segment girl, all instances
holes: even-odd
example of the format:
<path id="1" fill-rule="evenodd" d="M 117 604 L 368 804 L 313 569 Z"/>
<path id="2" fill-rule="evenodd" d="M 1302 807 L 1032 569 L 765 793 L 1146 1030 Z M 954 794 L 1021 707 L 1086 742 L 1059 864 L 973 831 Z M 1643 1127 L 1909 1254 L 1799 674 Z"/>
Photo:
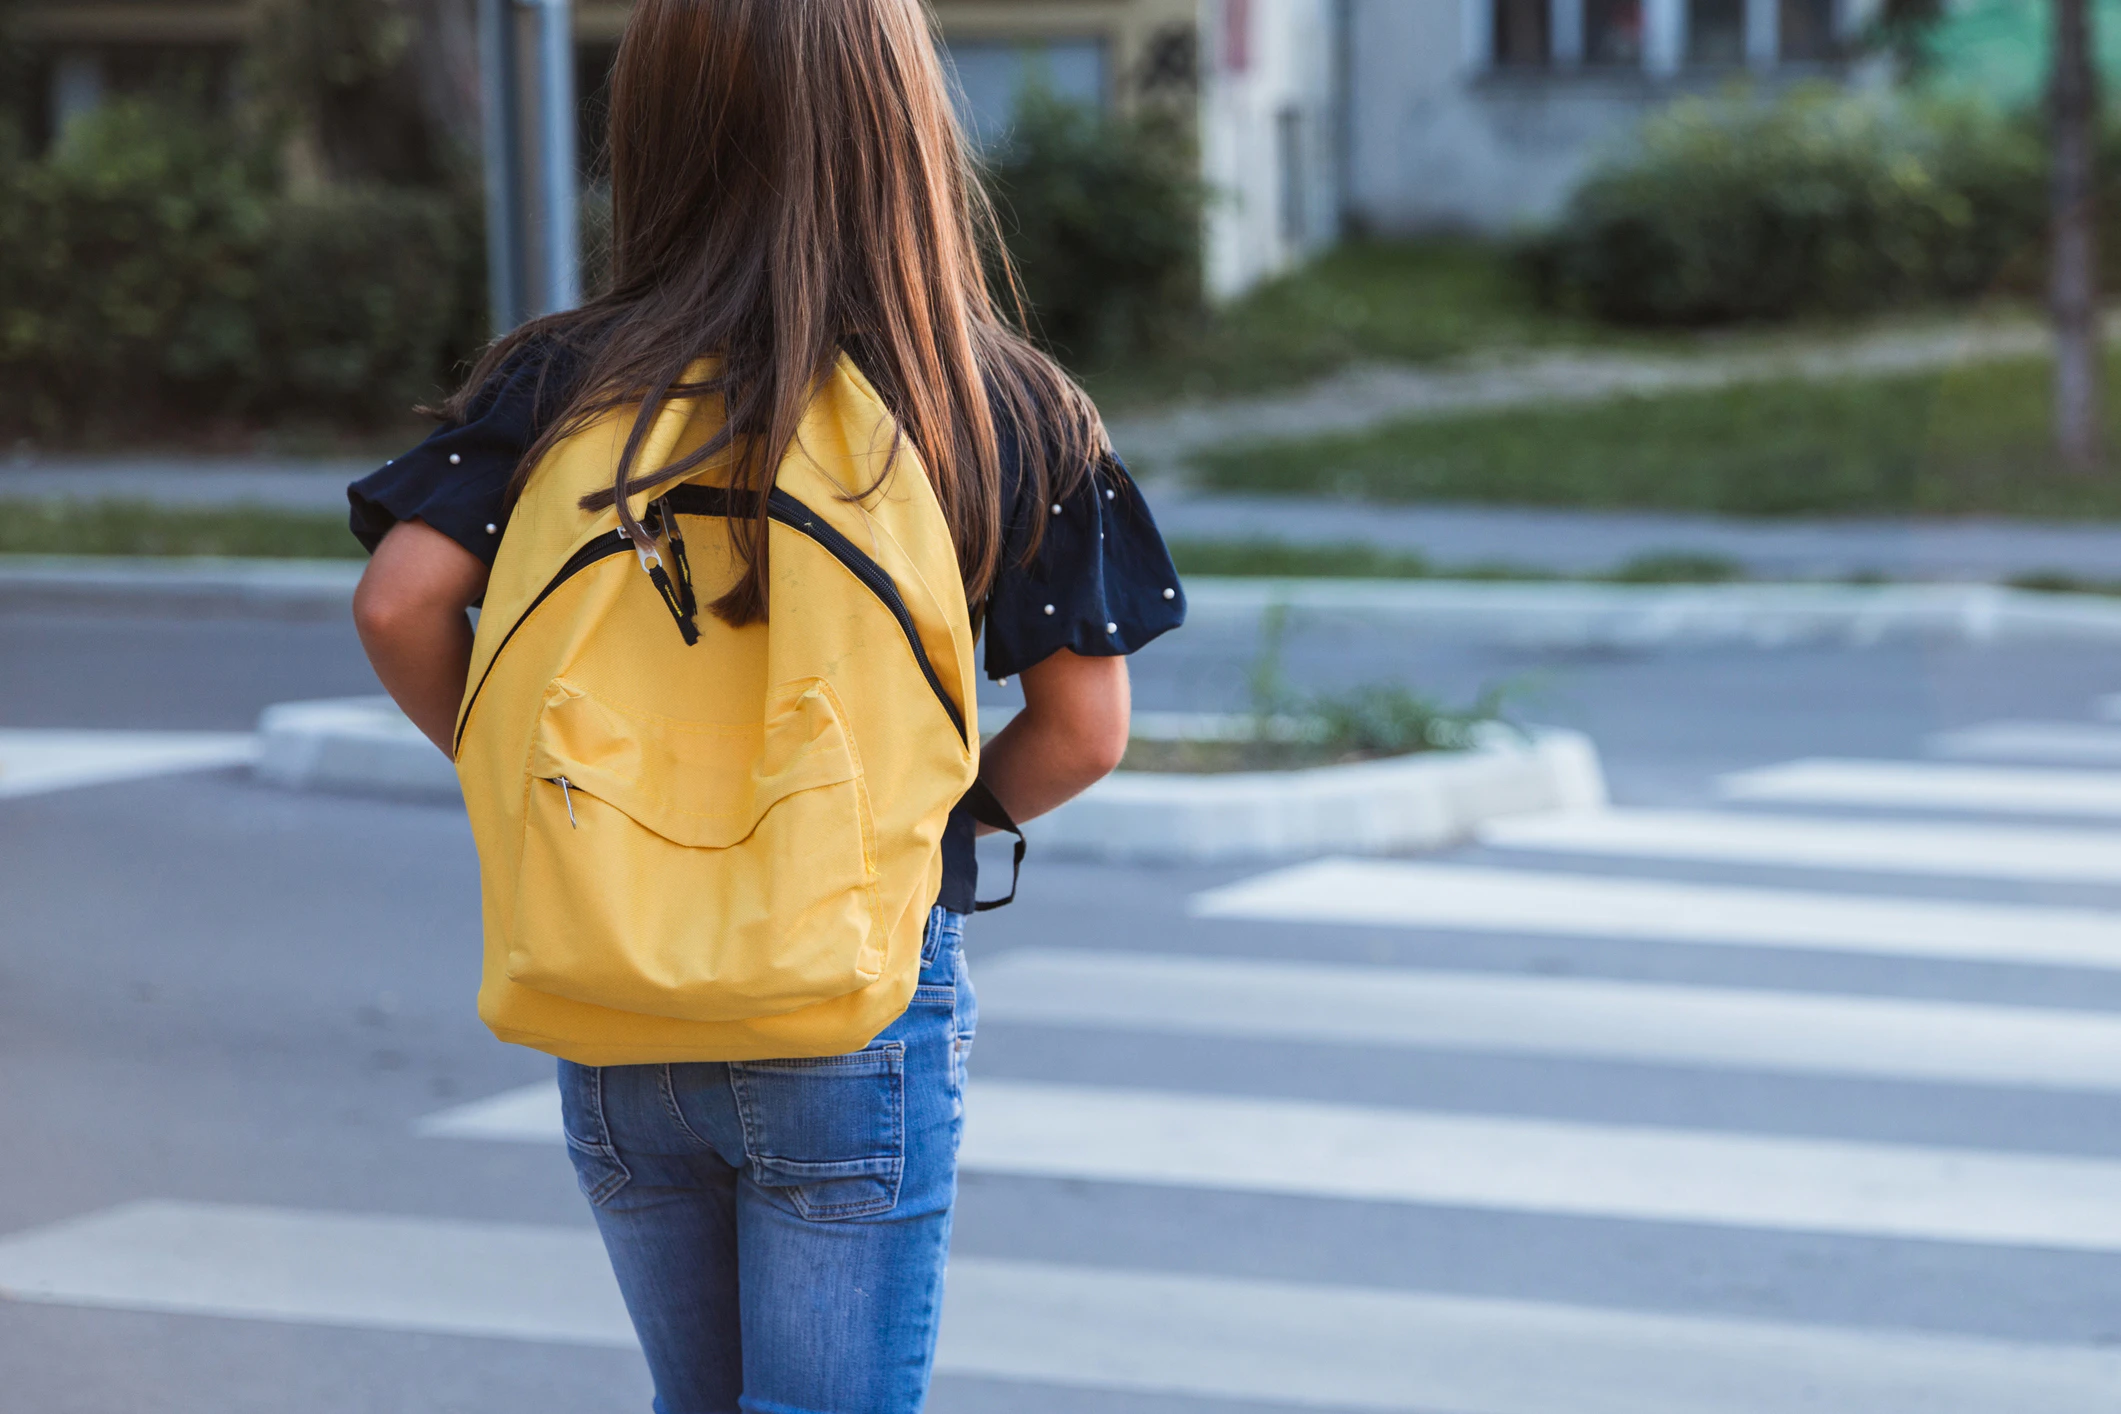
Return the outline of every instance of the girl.
<path id="1" fill-rule="evenodd" d="M 1184 601 L 1159 534 L 1084 394 L 995 311 L 987 281 L 1014 282 L 953 117 L 928 20 L 917 0 L 638 0 L 615 63 L 609 138 L 615 221 L 611 289 L 579 308 L 532 322 L 492 346 L 426 442 L 350 488 L 353 529 L 374 554 L 355 601 L 356 622 L 378 676 L 409 717 L 447 753 L 465 688 L 477 605 L 518 496 L 548 450 L 599 417 L 637 406 L 643 429 L 667 396 L 712 393 L 728 411 L 726 433 L 667 467 L 619 465 L 635 487 L 683 479 L 720 454 L 744 485 L 770 484 L 818 383 L 844 354 L 877 390 L 911 448 L 943 511 L 992 678 L 1021 677 L 1025 708 L 981 752 L 980 778 L 1017 821 L 1051 810 L 1112 770 L 1126 742 L 1130 698 L 1123 656 L 1183 621 Z M 911 1414 L 923 1405 L 934 1352 L 955 1182 L 964 1062 L 977 1013 L 959 945 L 975 893 L 974 819 L 951 815 L 913 1003 L 865 1049 L 890 1064 L 688 1063 L 559 1067 L 569 1146 L 653 1374 L 659 1414 Z M 742 573 L 708 609 L 735 625 L 768 616 L 763 520 L 733 527 Z M 811 1159 L 797 1173 L 776 1158 L 792 1141 Z M 683 382 L 701 359 L 713 359 L 710 385 Z"/>

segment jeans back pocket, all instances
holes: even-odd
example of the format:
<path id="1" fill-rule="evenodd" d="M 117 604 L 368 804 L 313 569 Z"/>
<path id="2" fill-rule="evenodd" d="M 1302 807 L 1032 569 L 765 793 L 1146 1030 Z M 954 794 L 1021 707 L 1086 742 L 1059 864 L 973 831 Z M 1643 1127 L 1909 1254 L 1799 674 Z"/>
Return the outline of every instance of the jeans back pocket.
<path id="1" fill-rule="evenodd" d="M 783 1192 L 805 1220 L 830 1221 L 879 1215 L 896 1205 L 905 1161 L 904 1092 L 904 1044 L 887 1040 L 848 1055 L 730 1063 L 729 1070 L 752 1180 L 766 1190 Z"/>
<path id="2" fill-rule="evenodd" d="M 596 1206 L 607 1204 L 632 1178 L 614 1146 L 604 1107 L 605 1070 L 561 1060 L 557 1066 L 565 1141 L 583 1193 Z"/>

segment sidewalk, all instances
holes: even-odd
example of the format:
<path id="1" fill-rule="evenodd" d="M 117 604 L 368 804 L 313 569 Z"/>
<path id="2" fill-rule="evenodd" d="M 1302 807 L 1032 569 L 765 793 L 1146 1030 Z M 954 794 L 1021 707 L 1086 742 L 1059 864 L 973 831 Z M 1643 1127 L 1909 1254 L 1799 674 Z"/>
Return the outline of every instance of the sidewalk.
<path id="1" fill-rule="evenodd" d="M 2121 581 L 2121 524 L 2048 523 L 1982 519 L 1742 519 L 1673 513 L 1456 505 L 1383 505 L 1323 499 L 1193 493 L 1171 483 L 1151 484 L 1151 502 L 1162 528 L 1171 539 L 1275 540 L 1301 544 L 1359 543 L 1422 553 L 1442 569 L 1495 564 L 1563 574 L 1607 572 L 1641 555 L 1685 552 L 1728 558 L 1754 579 L 1832 579 L 1874 574 L 1892 579 L 1997 581 L 2040 572 L 2060 572 L 2088 580 Z M 175 507 L 255 505 L 333 515 L 344 514 L 346 483 L 368 469 L 365 464 L 155 460 L 0 465 L 0 503 L 10 499 L 134 499 Z"/>

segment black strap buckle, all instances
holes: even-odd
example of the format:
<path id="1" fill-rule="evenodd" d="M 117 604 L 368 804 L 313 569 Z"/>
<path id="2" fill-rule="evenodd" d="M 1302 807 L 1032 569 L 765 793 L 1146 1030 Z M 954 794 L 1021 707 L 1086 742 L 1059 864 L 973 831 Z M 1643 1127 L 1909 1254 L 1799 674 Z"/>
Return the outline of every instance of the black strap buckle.
<path id="1" fill-rule="evenodd" d="M 1008 905 L 1014 901 L 1027 846 L 1023 833 L 983 780 L 976 779 L 962 799 L 975 821 L 1014 836 L 1011 883 L 1007 894 L 1000 898 L 974 902 L 974 912 L 985 912 Z"/>

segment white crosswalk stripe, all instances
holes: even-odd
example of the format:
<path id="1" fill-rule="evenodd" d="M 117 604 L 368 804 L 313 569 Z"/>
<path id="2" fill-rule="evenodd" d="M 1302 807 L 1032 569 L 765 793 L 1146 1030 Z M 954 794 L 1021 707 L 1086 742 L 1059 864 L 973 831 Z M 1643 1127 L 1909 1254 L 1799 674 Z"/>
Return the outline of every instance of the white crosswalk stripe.
<path id="1" fill-rule="evenodd" d="M 1438 1113 L 1234 1096 L 987 1080 L 970 1085 L 961 1165 L 966 1171 L 1536 1213 L 2121 1253 L 2121 1161 Z M 542 1084 L 439 1116 L 426 1129 L 431 1135 L 558 1144 L 557 1090 Z"/>
<path id="2" fill-rule="evenodd" d="M 1388 860 L 1332 859 L 1276 870 L 1195 896 L 1189 909 L 1197 917 L 1247 919 L 1781 949 L 1852 951 L 1906 957 L 2121 969 L 2121 911 L 1885 897 Z"/>
<path id="3" fill-rule="evenodd" d="M 2121 773 L 1990 767 L 1921 762 L 1808 759 L 1725 776 L 1717 782 L 1722 795 L 1733 800 L 2059 816 L 2121 817 Z"/>
<path id="4" fill-rule="evenodd" d="M 1928 739 L 1928 748 L 1936 754 L 1951 757 L 2039 762 L 2069 765 L 2121 765 L 2121 727 L 2067 722 L 2004 721 L 1937 734 Z"/>
<path id="5" fill-rule="evenodd" d="M 1990 1414 L 2012 1408 L 2051 1414 L 2105 1414 L 2121 1397 L 2121 1353 L 1897 1332 L 1861 1332 L 1784 1324 L 1343 1287 L 960 1258 L 952 1261 L 938 1371 L 1065 1386 L 1387 1411 L 1453 1410 L 1461 1414 L 1804 1414 L 1825 1410 L 1886 1414 Z M 592 1345 L 630 1346 L 632 1335 L 593 1231 L 157 1201 L 0 1239 L 0 1293 L 21 1300 Z"/>
<path id="6" fill-rule="evenodd" d="M 990 960 L 978 972 L 981 1014 L 988 1019 L 1171 1034 L 1321 1042 L 1353 1046 L 1407 1046 L 1812 1074 L 2101 1092 L 2121 1091 L 2121 1017 L 2103 1013 L 1519 976 L 1498 976 L 1070 950 L 1028 950 Z M 558 1142 L 557 1091 L 542 1083 L 431 1115 L 416 1127 L 430 1136 Z"/>
<path id="7" fill-rule="evenodd" d="M 37 729 L 0 729 L 0 798 L 25 796 L 113 782 L 245 764 L 256 757 L 255 739 L 248 733 L 47 730 Z"/>
<path id="8" fill-rule="evenodd" d="M 2121 883 L 2121 831 L 1900 820 L 1876 821 L 1695 811 L 1607 810 L 1507 819 L 1483 828 L 1481 841 L 1500 848 L 1612 856 L 2038 882 Z"/>
<path id="9" fill-rule="evenodd" d="M 2121 1091 L 2121 1015 L 1532 976 L 1505 976 L 1081 950 L 1023 950 L 983 962 L 976 985 L 985 1018 L 1190 1035 L 1416 1047 L 2008 1086 Z"/>

